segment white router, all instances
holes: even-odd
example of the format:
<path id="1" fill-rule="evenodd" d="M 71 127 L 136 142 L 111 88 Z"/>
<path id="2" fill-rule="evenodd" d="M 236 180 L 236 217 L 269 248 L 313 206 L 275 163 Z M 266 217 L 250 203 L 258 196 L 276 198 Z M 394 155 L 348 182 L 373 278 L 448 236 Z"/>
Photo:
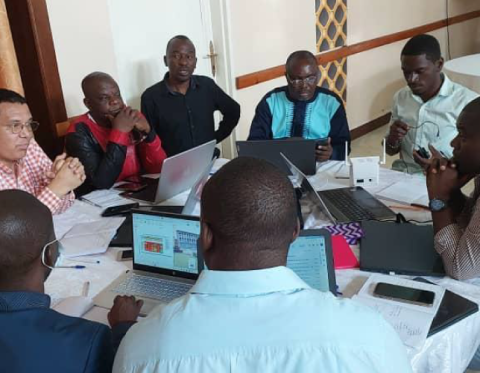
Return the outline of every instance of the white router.
<path id="1" fill-rule="evenodd" d="M 348 144 L 346 141 L 346 152 L 345 165 L 350 167 L 350 186 L 374 186 L 379 184 L 379 171 L 380 165 L 386 164 L 386 142 L 384 138 L 383 143 L 383 158 L 381 162 L 379 156 L 361 157 L 348 158 Z"/>

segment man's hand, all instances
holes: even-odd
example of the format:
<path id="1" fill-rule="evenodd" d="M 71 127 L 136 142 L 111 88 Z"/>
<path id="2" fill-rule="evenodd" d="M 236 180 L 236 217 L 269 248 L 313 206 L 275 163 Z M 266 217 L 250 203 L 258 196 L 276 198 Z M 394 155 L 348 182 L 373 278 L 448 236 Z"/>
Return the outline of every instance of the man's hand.
<path id="1" fill-rule="evenodd" d="M 430 199 L 434 198 L 438 198 L 445 201 L 449 201 L 454 193 L 459 190 L 475 176 L 474 174 L 462 175 L 459 174 L 455 163 L 444 158 L 432 158 L 432 162 L 427 171 L 427 187 Z"/>
<path id="2" fill-rule="evenodd" d="M 150 132 L 150 128 L 151 128 L 148 122 L 144 116 L 137 110 L 134 110 L 136 116 L 135 123 L 135 128 L 139 131 L 147 134 Z"/>
<path id="3" fill-rule="evenodd" d="M 409 130 L 409 125 L 401 121 L 397 120 L 391 125 L 389 134 L 387 138 L 387 143 L 391 146 L 396 146 L 401 142 L 408 132 Z"/>
<path id="4" fill-rule="evenodd" d="M 53 192 L 60 198 L 61 198 L 79 186 L 84 182 L 86 178 L 84 168 L 80 161 L 76 158 L 67 158 L 63 163 L 48 187 Z"/>
<path id="5" fill-rule="evenodd" d="M 126 105 L 115 117 L 111 116 L 112 115 L 107 116 L 112 124 L 112 128 L 125 133 L 130 133 L 135 126 L 135 121 L 138 121 L 136 113 L 137 111 L 133 109 Z"/>
<path id="6" fill-rule="evenodd" d="M 328 143 L 325 145 L 321 145 L 317 146 L 316 151 L 316 160 L 320 162 L 326 161 L 329 160 L 333 152 L 333 149 L 331 145 L 331 140 L 332 139 L 328 138 Z"/>
<path id="7" fill-rule="evenodd" d="M 54 179 L 56 175 L 63 165 L 65 161 L 66 157 L 66 153 L 62 153 L 61 155 L 57 156 L 52 164 L 50 171 L 48 171 L 46 175 L 47 177 L 50 181 Z"/>
<path id="8" fill-rule="evenodd" d="M 425 158 L 420 155 L 415 149 L 413 152 L 413 158 L 416 163 L 423 168 L 424 171 L 428 171 L 426 170 L 431 166 L 434 159 L 443 159 L 445 158 L 436 148 L 431 145 L 429 145 L 430 154 L 431 154 L 430 158 Z"/>
<path id="9" fill-rule="evenodd" d="M 114 304 L 109 313 L 108 314 L 108 320 L 111 327 L 113 328 L 116 324 L 124 322 L 135 322 L 138 316 L 143 305 L 143 300 L 137 300 L 132 296 L 117 296 L 114 300 Z"/>

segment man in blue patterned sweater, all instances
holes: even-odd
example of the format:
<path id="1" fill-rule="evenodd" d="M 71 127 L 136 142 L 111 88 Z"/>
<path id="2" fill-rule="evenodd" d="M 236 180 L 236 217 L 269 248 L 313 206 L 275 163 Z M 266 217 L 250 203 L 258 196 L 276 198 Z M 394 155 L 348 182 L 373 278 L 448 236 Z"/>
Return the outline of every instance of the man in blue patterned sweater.
<path id="1" fill-rule="evenodd" d="M 329 90 L 317 86 L 320 78 L 320 73 L 315 56 L 309 51 L 296 51 L 289 56 L 286 63 L 286 74 L 287 86 L 277 88 L 266 94 L 257 106 L 255 116 L 252 123 L 248 140 L 257 140 L 280 139 L 294 137 L 301 137 L 307 139 L 316 139 L 320 140 L 316 150 L 316 157 L 318 161 L 335 160 L 345 160 L 345 141 L 350 145 L 350 133 L 345 111 L 342 101 L 339 96 Z"/>

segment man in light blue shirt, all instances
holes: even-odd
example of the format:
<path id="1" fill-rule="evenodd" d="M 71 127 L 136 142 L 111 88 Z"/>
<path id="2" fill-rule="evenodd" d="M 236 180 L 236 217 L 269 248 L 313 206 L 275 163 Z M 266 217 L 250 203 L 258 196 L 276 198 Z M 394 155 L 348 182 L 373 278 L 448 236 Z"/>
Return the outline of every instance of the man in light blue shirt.
<path id="1" fill-rule="evenodd" d="M 148 318 L 132 327 L 120 346 L 114 365 L 114 372 L 137 373 L 141 372 L 176 373 L 224 372 L 301 373 L 325 372 L 332 373 L 412 373 L 405 349 L 396 333 L 378 313 L 352 301 L 336 299 L 332 294 L 312 289 L 292 271 L 285 267 L 288 249 L 299 233 L 299 226 L 296 213 L 296 197 L 289 179 L 268 162 L 242 156 L 232 161 L 219 170 L 205 185 L 202 196 L 201 230 L 199 243 L 209 270 L 203 271 L 197 282 L 188 294 L 152 312 Z"/>
<path id="2" fill-rule="evenodd" d="M 387 153 L 392 156 L 400 152 L 400 160 L 394 162 L 393 168 L 411 173 L 422 172 L 424 167 L 428 166 L 430 153 L 429 144 L 433 146 L 448 158 L 452 157 L 451 141 L 457 134 L 456 124 L 459 114 L 466 105 L 479 95 L 462 86 L 451 81 L 442 72 L 444 61 L 441 56 L 440 45 L 434 37 L 429 35 L 418 35 L 409 40 L 404 47 L 401 54 L 401 63 L 404 76 L 408 86 L 403 88 L 395 94 L 393 103 L 391 125 L 387 140 Z M 418 152 L 422 147 L 427 153 Z"/>

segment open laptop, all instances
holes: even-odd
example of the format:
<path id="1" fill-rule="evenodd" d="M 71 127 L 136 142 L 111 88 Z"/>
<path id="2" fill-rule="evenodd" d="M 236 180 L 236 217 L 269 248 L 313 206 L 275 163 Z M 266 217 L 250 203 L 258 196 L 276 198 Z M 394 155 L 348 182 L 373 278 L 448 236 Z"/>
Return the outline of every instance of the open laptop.
<path id="1" fill-rule="evenodd" d="M 396 216 L 395 212 L 390 209 L 372 195 L 360 187 L 352 187 L 335 189 L 323 191 L 316 191 L 303 173 L 282 153 L 284 161 L 290 169 L 292 174 L 296 179 L 302 190 L 311 201 L 320 208 L 321 211 L 334 223 L 338 223 L 369 220 L 383 220 L 394 219 Z"/>
<path id="2" fill-rule="evenodd" d="M 303 173 L 307 175 L 314 175 L 316 172 L 316 161 L 315 154 L 316 140 L 296 139 L 286 139 L 282 140 L 250 141 L 236 141 L 238 157 L 247 156 L 266 160 L 273 164 L 278 168 L 288 174 L 291 172 L 279 154 L 282 153 L 292 160 Z"/>
<path id="3" fill-rule="evenodd" d="M 196 211 L 196 207 L 200 200 L 202 191 L 205 184 L 208 180 L 211 170 L 216 160 L 215 158 L 210 163 L 197 181 L 192 187 L 186 202 L 184 206 L 177 205 L 161 206 L 144 206 L 143 209 L 160 212 L 165 212 L 186 215 L 197 215 Z M 132 247 L 133 240 L 132 233 L 132 219 L 131 214 L 128 214 L 125 220 L 118 230 L 109 245 L 111 247 Z"/>
<path id="4" fill-rule="evenodd" d="M 287 267 L 291 269 L 304 281 L 313 288 L 325 292 L 331 291 L 334 295 L 337 295 L 335 274 L 330 233 L 324 229 L 315 229 L 313 230 L 302 230 L 298 238 L 290 246 L 287 259 Z"/>
<path id="5" fill-rule="evenodd" d="M 372 221 L 363 221 L 362 228 L 364 235 L 360 242 L 360 268 L 361 270 L 385 273 L 392 273 L 406 275 L 429 276 L 445 276 L 443 262 L 440 256 L 436 251 L 434 247 L 434 234 L 432 225 L 419 225 L 407 223 L 384 222 Z"/>
<path id="6" fill-rule="evenodd" d="M 213 140 L 209 142 L 168 158 L 164 160 L 160 177 L 157 182 L 148 185 L 145 189 L 134 192 L 125 192 L 120 195 L 130 199 L 150 202 L 156 204 L 166 200 L 192 187 L 198 179 L 212 159 L 217 141 Z"/>
<path id="7" fill-rule="evenodd" d="M 203 259 L 201 254 L 197 249 L 197 241 L 200 230 L 200 223 L 198 217 L 170 214 L 166 213 L 135 210 L 132 215 L 133 249 L 133 270 L 122 275 L 115 280 L 94 298 L 95 305 L 109 309 L 112 307 L 114 298 L 118 295 L 133 295 L 145 302 L 140 313 L 145 316 L 156 306 L 161 303 L 167 303 L 176 298 L 186 294 L 195 282 L 203 268 Z"/>

